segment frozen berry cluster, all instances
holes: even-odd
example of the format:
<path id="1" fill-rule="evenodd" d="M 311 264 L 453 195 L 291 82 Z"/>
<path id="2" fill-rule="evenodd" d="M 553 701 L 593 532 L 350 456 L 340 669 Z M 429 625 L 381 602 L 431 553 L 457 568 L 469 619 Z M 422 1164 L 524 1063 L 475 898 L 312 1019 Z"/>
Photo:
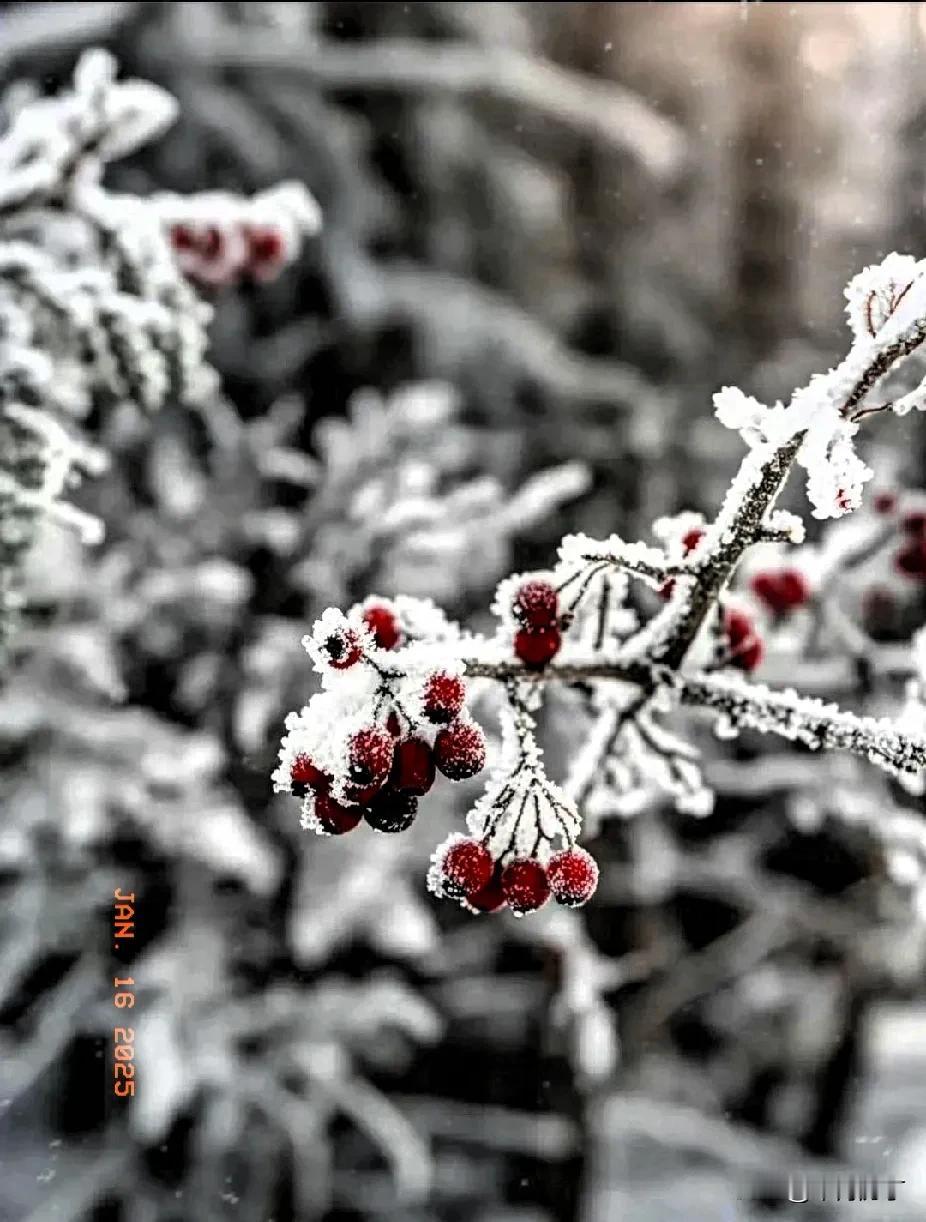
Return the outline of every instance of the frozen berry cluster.
<path id="1" fill-rule="evenodd" d="M 545 862 L 534 856 L 515 857 L 507 862 L 495 860 L 486 842 L 456 833 L 438 849 L 432 864 L 430 879 L 432 889 L 442 896 L 460 901 L 467 908 L 478 913 L 498 911 L 507 908 L 516 915 L 524 915 L 542 908 L 551 897 L 565 907 L 579 907 L 585 904 L 595 892 L 598 880 L 598 867 L 593 857 L 585 850 L 575 845 L 552 854 Z"/>
<path id="2" fill-rule="evenodd" d="M 191 279 L 203 285 L 226 286 L 244 279 L 260 282 L 272 281 L 298 256 L 302 235 L 316 231 L 318 221 L 317 208 L 305 191 L 295 184 L 285 184 L 248 200 L 221 193 L 203 194 L 191 197 L 161 197 L 158 201 L 170 243 L 181 270 Z"/>
<path id="3" fill-rule="evenodd" d="M 544 574 L 528 574 L 508 578 L 498 586 L 494 608 L 502 620 L 505 633 L 509 633 L 513 655 L 529 669 L 542 669 L 559 653 L 563 643 L 563 633 L 571 621 L 570 613 L 561 607 L 560 592 L 552 576 Z"/>
<path id="4" fill-rule="evenodd" d="M 337 835 L 353 830 L 362 821 L 381 833 L 397 833 L 406 830 L 416 818 L 419 800 L 430 791 L 438 772 L 453 781 L 467 780 L 482 771 L 486 755 L 485 735 L 466 710 L 466 686 L 458 664 L 448 660 L 440 641 L 449 635 L 450 627 L 435 607 L 409 599 L 370 599 L 345 615 L 333 609 L 326 611 L 303 642 L 322 677 L 323 688 L 300 713 L 289 715 L 274 780 L 276 789 L 302 798 L 304 826 L 320 834 Z"/>

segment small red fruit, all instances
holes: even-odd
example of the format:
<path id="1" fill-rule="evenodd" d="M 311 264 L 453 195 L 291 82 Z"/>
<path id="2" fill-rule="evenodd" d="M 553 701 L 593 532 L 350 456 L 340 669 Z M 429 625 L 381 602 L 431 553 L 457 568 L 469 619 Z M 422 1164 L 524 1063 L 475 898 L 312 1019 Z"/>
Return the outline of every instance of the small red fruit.
<path id="1" fill-rule="evenodd" d="M 475 722 L 459 720 L 437 733 L 434 746 L 434 756 L 436 765 L 445 776 L 454 781 L 461 781 L 477 775 L 485 765 L 486 753 L 486 744 L 484 732 Z"/>
<path id="2" fill-rule="evenodd" d="M 331 634 L 325 641 L 323 647 L 331 667 L 337 670 L 344 670 L 356 664 L 362 656 L 362 651 L 358 635 L 351 629 L 345 629 Z"/>
<path id="3" fill-rule="evenodd" d="M 688 554 L 699 544 L 705 533 L 704 527 L 693 527 L 686 532 L 682 538 L 682 543 L 684 554 Z"/>
<path id="4" fill-rule="evenodd" d="M 392 765 L 395 747 L 393 738 L 387 731 L 377 726 L 373 726 L 360 730 L 352 736 L 348 745 L 349 769 L 349 779 L 355 785 L 363 787 L 382 781 L 386 778 Z"/>
<path id="5" fill-rule="evenodd" d="M 293 760 L 290 769 L 290 777 L 293 793 L 300 797 L 304 796 L 308 789 L 319 790 L 327 790 L 331 782 L 331 777 L 316 766 L 306 754 L 300 753 Z"/>
<path id="6" fill-rule="evenodd" d="M 390 607 L 384 604 L 374 604 L 365 608 L 363 612 L 363 621 L 374 636 L 377 646 L 385 650 L 393 650 L 401 643 L 402 633 L 396 614 Z"/>
<path id="7" fill-rule="evenodd" d="M 434 724 L 447 724 L 457 717 L 462 710 L 465 700 L 465 684 L 460 676 L 446 672 L 436 672 L 427 679 L 424 688 L 422 700 L 425 717 Z"/>
<path id="8" fill-rule="evenodd" d="M 727 608 L 724 613 L 724 631 L 728 641 L 731 664 L 747 672 L 751 672 L 758 667 L 764 657 L 764 645 L 750 616 L 743 611 L 733 608 Z"/>
<path id="9" fill-rule="evenodd" d="M 514 650 L 517 657 L 527 666 L 534 669 L 542 669 L 560 650 L 562 639 L 560 630 L 554 627 L 546 630 L 531 630 L 523 629 L 517 632 L 514 639 Z"/>
<path id="10" fill-rule="evenodd" d="M 753 594 L 774 613 L 780 615 L 807 603 L 811 593 L 809 584 L 803 573 L 793 568 L 786 568 L 776 571 L 764 571 L 756 574 L 751 581 L 751 587 Z"/>
<path id="11" fill-rule="evenodd" d="M 599 873 L 597 862 L 587 851 L 578 846 L 555 854 L 550 860 L 547 867 L 547 875 L 554 898 L 559 904 L 568 907 L 580 907 L 589 900 L 597 888 Z"/>
<path id="12" fill-rule="evenodd" d="M 173 248 L 179 252 L 189 252 L 195 250 L 198 244 L 197 237 L 194 230 L 190 226 L 183 224 L 174 224 L 170 230 L 170 241 Z"/>
<path id="13" fill-rule="evenodd" d="M 440 862 L 440 880 L 443 893 L 452 898 L 460 898 L 478 893 L 488 886 L 494 872 L 494 861 L 485 845 L 473 839 L 464 838 L 454 841 L 449 845 Z"/>
<path id="14" fill-rule="evenodd" d="M 514 616 L 523 627 L 535 631 L 551 629 L 557 627 L 559 598 L 555 588 L 550 582 L 540 579 L 530 579 L 522 583 L 515 594 L 512 609 Z"/>
<path id="15" fill-rule="evenodd" d="M 472 908 L 479 912 L 495 912 L 505 906 L 506 898 L 502 888 L 499 876 L 495 874 L 490 879 L 480 890 L 465 894 L 465 903 Z"/>
<path id="16" fill-rule="evenodd" d="M 874 512 L 882 516 L 888 516 L 892 514 L 896 511 L 898 498 L 895 493 L 887 491 L 882 491 L 874 495 L 872 503 Z"/>
<path id="17" fill-rule="evenodd" d="M 268 226 L 250 226 L 245 231 L 248 247 L 247 261 L 250 272 L 258 278 L 266 278 L 277 274 L 286 262 L 286 245 L 282 234 L 278 229 Z"/>
<path id="18" fill-rule="evenodd" d="M 320 793 L 316 795 L 314 805 L 314 813 L 324 831 L 332 835 L 339 835 L 353 830 L 359 823 L 364 814 L 361 808 L 344 806 L 334 800 L 327 794 Z"/>
<path id="19" fill-rule="evenodd" d="M 904 576 L 920 581 L 926 578 L 926 539 L 913 538 L 896 555 L 894 559 L 895 568 Z"/>
<path id="20" fill-rule="evenodd" d="M 926 536 L 926 511 L 913 511 L 906 514 L 902 521 L 902 529 L 906 534 L 921 537 Z"/>
<path id="21" fill-rule="evenodd" d="M 428 743 L 419 738 L 409 738 L 397 744 L 389 783 L 393 789 L 422 797 L 433 785 L 435 777 L 435 764 L 432 750 Z"/>
<path id="22" fill-rule="evenodd" d="M 550 895 L 550 886 L 546 871 L 540 862 L 532 858 L 525 858 L 514 861 L 503 870 L 501 877 L 501 888 L 510 908 L 516 913 L 525 913 L 537 910 L 545 904 Z"/>
<path id="23" fill-rule="evenodd" d="M 370 826 L 381 833 L 394 834 L 405 831 L 414 822 L 418 807 L 418 798 L 409 793 L 398 793 L 390 787 L 384 787 L 373 800 L 367 810 L 363 812 L 363 817 Z"/>

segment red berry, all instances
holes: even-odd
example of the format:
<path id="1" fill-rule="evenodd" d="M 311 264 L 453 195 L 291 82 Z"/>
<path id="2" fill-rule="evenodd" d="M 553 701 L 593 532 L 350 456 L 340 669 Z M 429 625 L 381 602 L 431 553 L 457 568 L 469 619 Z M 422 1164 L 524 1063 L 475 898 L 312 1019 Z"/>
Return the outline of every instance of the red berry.
<path id="1" fill-rule="evenodd" d="M 349 769 L 349 779 L 356 786 L 367 786 L 384 780 L 388 774 L 392 765 L 394 753 L 394 740 L 388 732 L 377 726 L 363 729 L 354 734 L 348 745 Z"/>
<path id="2" fill-rule="evenodd" d="M 397 713 L 395 711 L 391 711 L 388 716 L 386 723 L 386 728 L 392 737 L 397 738 L 401 735 L 401 723 Z"/>
<path id="3" fill-rule="evenodd" d="M 314 812 L 322 828 L 330 834 L 335 835 L 343 834 L 354 829 L 359 824 L 364 812 L 358 807 L 346 807 L 335 801 L 327 794 L 317 794 L 314 803 Z"/>
<path id="4" fill-rule="evenodd" d="M 486 744 L 484 732 L 475 722 L 459 720 L 437 733 L 434 746 L 434 754 L 436 765 L 445 776 L 454 781 L 461 781 L 472 777 L 479 773 L 485 765 L 486 753 Z"/>
<path id="5" fill-rule="evenodd" d="M 359 806 L 367 806 L 383 787 L 383 781 L 378 781 L 366 786 L 362 786 L 347 784 L 344 788 L 344 795 L 352 803 Z"/>
<path id="6" fill-rule="evenodd" d="M 390 607 L 384 604 L 375 604 L 365 608 L 363 612 L 363 621 L 374 637 L 378 647 L 385 650 L 394 650 L 399 644 L 402 637 L 401 629 L 395 613 Z"/>
<path id="7" fill-rule="evenodd" d="M 724 630 L 728 641 L 731 664 L 749 673 L 758 667 L 764 655 L 764 648 L 761 638 L 756 631 L 754 623 L 748 614 L 735 608 L 727 608 L 724 613 Z"/>
<path id="8" fill-rule="evenodd" d="M 894 558 L 895 568 L 905 576 L 919 581 L 926 577 L 926 540 L 916 538 L 910 541 Z"/>
<path id="9" fill-rule="evenodd" d="M 403 832 L 414 822 L 418 807 L 418 798 L 409 793 L 398 793 L 390 787 L 384 787 L 373 800 L 367 810 L 362 813 L 367 823 L 376 830 L 383 833 L 392 834 Z"/>
<path id="10" fill-rule="evenodd" d="M 435 724 L 447 724 L 456 718 L 462 710 L 465 700 L 465 684 L 459 675 L 443 672 L 436 672 L 426 680 L 423 695 L 423 709 L 426 718 Z"/>
<path id="11" fill-rule="evenodd" d="M 884 516 L 888 516 L 894 513 L 897 507 L 897 495 L 892 492 L 883 491 L 876 494 L 873 498 L 873 508 L 875 513 Z"/>
<path id="12" fill-rule="evenodd" d="M 359 637 L 351 628 L 332 633 L 325 641 L 323 646 L 330 665 L 333 669 L 342 670 L 349 668 L 358 662 L 362 655 Z"/>
<path id="13" fill-rule="evenodd" d="M 435 777 L 435 764 L 431 746 L 421 738 L 410 738 L 397 743 L 390 779 L 390 786 L 396 790 L 422 796 L 432 787 Z"/>
<path id="14" fill-rule="evenodd" d="M 290 776 L 293 792 L 298 796 L 304 796 L 308 789 L 319 790 L 327 790 L 331 782 L 331 777 L 316 766 L 306 754 L 300 753 L 293 760 L 290 770 Z"/>
<path id="15" fill-rule="evenodd" d="M 514 639 L 514 650 L 516 655 L 527 667 L 541 669 L 558 653 L 562 642 L 561 631 L 554 627 L 546 630 L 529 631 L 524 629 L 517 632 Z"/>
<path id="16" fill-rule="evenodd" d="M 704 527 L 693 527 L 686 532 L 682 538 L 682 544 L 684 552 L 686 555 L 696 547 L 704 536 L 705 532 Z"/>
<path id="17" fill-rule="evenodd" d="M 584 905 L 594 893 L 598 885 L 599 870 L 595 859 L 585 850 L 578 846 L 555 854 L 548 863 L 547 874 L 554 898 L 559 904 L 569 907 L 578 907 Z"/>
<path id="18" fill-rule="evenodd" d="M 174 224 L 170 230 L 170 241 L 173 248 L 179 252 L 188 252 L 194 250 L 197 246 L 197 238 L 195 232 L 190 226 L 182 224 Z"/>
<path id="19" fill-rule="evenodd" d="M 555 628 L 558 624 L 558 594 L 555 588 L 550 582 L 540 579 L 529 579 L 520 585 L 514 597 L 512 610 L 515 617 L 525 628 L 537 631 Z"/>
<path id="20" fill-rule="evenodd" d="M 902 521 L 902 528 L 905 533 L 920 537 L 926 536 L 926 511 L 913 511 L 905 515 Z"/>
<path id="21" fill-rule="evenodd" d="M 751 588 L 756 597 L 776 614 L 783 614 L 806 603 L 810 597 L 810 586 L 805 576 L 797 569 L 787 568 L 777 571 L 766 571 L 756 574 L 751 581 Z"/>
<path id="22" fill-rule="evenodd" d="M 539 909 L 546 903 L 550 894 L 550 886 L 546 871 L 540 862 L 532 858 L 525 858 L 514 861 L 503 870 L 501 877 L 501 888 L 510 908 L 517 913 L 525 913 Z"/>
<path id="23" fill-rule="evenodd" d="M 481 889 L 466 894 L 465 901 L 467 905 L 479 912 L 494 912 L 505 906 L 506 898 L 502 888 L 499 876 L 495 874 Z"/>
<path id="24" fill-rule="evenodd" d="M 459 898 L 481 892 L 490 882 L 494 869 L 494 861 L 485 845 L 473 839 L 462 838 L 454 841 L 449 845 L 440 862 L 440 879 L 443 893 L 453 898 Z"/>
<path id="25" fill-rule="evenodd" d="M 268 226 L 253 226 L 246 229 L 245 234 L 248 245 L 247 261 L 251 272 L 260 277 L 272 275 L 279 271 L 285 262 L 286 246 L 282 233 L 278 229 Z"/>

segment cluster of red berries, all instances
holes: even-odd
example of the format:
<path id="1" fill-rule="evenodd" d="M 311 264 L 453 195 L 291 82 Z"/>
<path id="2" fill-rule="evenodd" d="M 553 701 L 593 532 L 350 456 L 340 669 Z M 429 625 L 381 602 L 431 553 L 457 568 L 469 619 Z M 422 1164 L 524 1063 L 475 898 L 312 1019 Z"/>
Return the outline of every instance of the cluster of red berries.
<path id="1" fill-rule="evenodd" d="M 705 529 L 700 526 L 695 526 L 688 529 L 682 536 L 681 541 L 683 556 L 687 557 L 699 544 L 705 533 Z M 675 578 L 670 578 L 662 584 L 658 591 L 660 596 L 666 601 L 670 598 L 675 588 Z"/>
<path id="2" fill-rule="evenodd" d="M 595 892 L 598 880 L 598 867 L 593 857 L 583 848 L 572 846 L 552 855 L 546 865 L 534 857 L 517 858 L 505 864 L 494 860 L 486 844 L 478 840 L 460 835 L 451 837 L 438 851 L 434 865 L 435 888 L 441 895 L 458 900 L 471 910 L 478 912 L 494 912 L 506 907 L 518 916 L 537 910 L 545 905 L 551 896 L 560 904 L 567 907 L 579 907 L 585 904 Z"/>
<path id="3" fill-rule="evenodd" d="M 783 568 L 758 572 L 751 579 L 750 588 L 754 596 L 771 612 L 777 616 L 783 616 L 796 609 L 807 604 L 811 597 L 811 587 L 805 575 L 798 568 L 784 567 Z"/>
<path id="4" fill-rule="evenodd" d="M 515 655 L 527 666 L 539 670 L 557 655 L 562 645 L 563 620 L 560 614 L 559 595 L 555 587 L 549 581 L 539 578 L 528 578 L 519 585 L 514 594 L 511 610 L 518 626 L 513 641 Z"/>
<path id="5" fill-rule="evenodd" d="M 728 607 L 724 609 L 722 626 L 727 648 L 727 661 L 732 665 L 748 673 L 754 671 L 762 662 L 764 655 L 764 645 L 754 620 L 747 612 L 739 608 Z"/>
<path id="6" fill-rule="evenodd" d="M 368 662 L 383 683 L 375 698 L 376 718 L 348 735 L 337 771 L 325 769 L 305 751 L 296 752 L 289 766 L 289 790 L 301 798 L 312 795 L 311 812 L 320 831 L 336 835 L 351 831 L 363 820 L 380 832 L 395 833 L 406 830 L 416 818 L 419 799 L 431 789 L 438 771 L 455 782 L 476 776 L 485 765 L 486 743 L 482 729 L 464 713 L 466 690 L 461 675 L 437 669 L 423 676 L 418 696 L 421 721 L 417 721 L 392 698 L 388 672 L 365 653 L 370 637 L 341 617 L 340 622 L 323 619 L 316 645 L 327 669 L 340 673 Z M 397 650 L 404 637 L 397 615 L 387 603 L 366 605 L 361 617 L 378 650 Z"/>
<path id="7" fill-rule="evenodd" d="M 263 282 L 276 278 L 291 258 L 290 246 L 282 229 L 278 225 L 237 222 L 222 224 L 187 221 L 171 224 L 169 231 L 170 242 L 183 273 L 205 284 L 226 285 L 244 277 Z"/>

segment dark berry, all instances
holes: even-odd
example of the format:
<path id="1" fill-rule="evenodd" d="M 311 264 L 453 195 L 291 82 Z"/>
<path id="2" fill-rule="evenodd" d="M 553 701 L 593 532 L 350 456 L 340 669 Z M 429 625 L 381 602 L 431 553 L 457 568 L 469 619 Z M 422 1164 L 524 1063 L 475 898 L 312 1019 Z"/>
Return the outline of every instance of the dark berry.
<path id="1" fill-rule="evenodd" d="M 363 621 L 374 637 L 378 647 L 385 650 L 393 650 L 400 644 L 402 637 L 401 629 L 395 612 L 388 606 L 384 604 L 375 604 L 365 608 L 363 612 Z"/>
<path id="2" fill-rule="evenodd" d="M 523 858 L 513 862 L 504 869 L 501 876 L 501 887 L 506 900 L 513 912 L 525 913 L 537 910 L 545 904 L 550 894 L 550 886 L 544 866 L 534 858 Z"/>
<path id="3" fill-rule="evenodd" d="M 458 675 L 445 672 L 436 672 L 426 680 L 423 693 L 423 710 L 426 718 L 436 724 L 447 724 L 456 718 L 462 710 L 465 700 L 465 686 L 462 678 Z"/>
<path id="4" fill-rule="evenodd" d="M 290 770 L 290 776 L 293 793 L 302 798 L 309 789 L 326 791 L 331 782 L 331 777 L 316 766 L 306 754 L 300 753 L 293 760 Z"/>
<path id="5" fill-rule="evenodd" d="M 905 533 L 913 536 L 922 537 L 926 536 L 926 511 L 914 511 L 906 514 L 902 521 L 902 528 Z"/>
<path id="6" fill-rule="evenodd" d="M 892 492 L 883 491 L 874 495 L 872 504 L 874 512 L 882 516 L 888 516 L 894 513 L 897 508 L 897 495 Z"/>
<path id="7" fill-rule="evenodd" d="M 435 764 L 432 750 L 428 743 L 419 738 L 409 738 L 396 744 L 394 759 L 389 783 L 392 788 L 418 796 L 423 796 L 432 787 L 435 777 Z"/>
<path id="8" fill-rule="evenodd" d="M 395 711 L 391 711 L 388 716 L 386 723 L 386 728 L 390 735 L 395 738 L 399 737 L 401 733 L 401 723 L 398 715 Z"/>
<path id="9" fill-rule="evenodd" d="M 547 876 L 554 899 L 560 904 L 567 907 L 578 907 L 584 905 L 594 893 L 598 884 L 599 870 L 595 859 L 584 849 L 576 847 L 555 854 L 548 863 Z"/>
<path id="10" fill-rule="evenodd" d="M 764 571 L 756 574 L 750 583 L 753 594 L 774 613 L 780 615 L 803 605 L 809 601 L 811 591 L 806 577 L 797 569 L 788 568 L 776 571 Z"/>
<path id="11" fill-rule="evenodd" d="M 529 579 L 520 585 L 514 597 L 512 608 L 514 616 L 523 627 L 536 631 L 555 628 L 558 623 L 558 594 L 555 588 L 550 582 L 540 579 Z"/>
<path id="12" fill-rule="evenodd" d="M 440 879 L 443 893 L 453 898 L 459 898 L 481 892 L 491 881 L 495 863 L 485 845 L 473 839 L 462 838 L 451 842 L 440 862 Z"/>
<path id="13" fill-rule="evenodd" d="M 485 734 L 475 722 L 459 720 L 437 733 L 434 746 L 434 756 L 437 767 L 448 778 L 455 781 L 461 781 L 477 775 L 485 765 L 486 753 Z"/>
<path id="14" fill-rule="evenodd" d="M 361 730 L 354 734 L 348 745 L 349 769 L 349 779 L 352 784 L 363 787 L 382 781 L 386 778 L 392 765 L 395 747 L 393 738 L 387 731 L 377 726 L 373 726 Z"/>
<path id="15" fill-rule="evenodd" d="M 764 648 L 763 643 L 750 616 L 740 609 L 727 608 L 724 613 L 724 631 L 728 641 L 729 659 L 731 664 L 747 672 L 751 672 L 758 667 L 764 657 Z"/>
<path id="16" fill-rule="evenodd" d="M 403 832 L 414 822 L 418 807 L 418 798 L 411 794 L 397 792 L 390 787 L 386 787 L 375 797 L 363 816 L 368 824 L 379 832 L 391 834 Z"/>
<path id="17" fill-rule="evenodd" d="M 693 527 L 686 532 L 682 538 L 682 542 L 683 550 L 686 555 L 696 548 L 704 536 L 705 532 L 703 527 Z"/>
<path id="18" fill-rule="evenodd" d="M 353 830 L 359 823 L 364 813 L 360 807 L 347 807 L 335 801 L 327 794 L 317 794 L 314 803 L 314 812 L 322 828 L 331 835 L 339 835 Z"/>
<path id="19" fill-rule="evenodd" d="M 465 901 L 467 905 L 479 912 L 494 912 L 505 906 L 506 898 L 502 888 L 499 876 L 495 874 L 481 889 L 466 894 Z"/>
<path id="20" fill-rule="evenodd" d="M 897 570 L 905 576 L 917 580 L 923 580 L 926 575 L 926 540 L 916 538 L 907 543 L 895 556 L 894 563 Z"/>
<path id="21" fill-rule="evenodd" d="M 560 630 L 554 627 L 546 630 L 521 630 L 516 633 L 514 640 L 514 650 L 517 657 L 527 666 L 533 669 L 539 669 L 546 665 L 559 651 L 562 641 Z"/>

